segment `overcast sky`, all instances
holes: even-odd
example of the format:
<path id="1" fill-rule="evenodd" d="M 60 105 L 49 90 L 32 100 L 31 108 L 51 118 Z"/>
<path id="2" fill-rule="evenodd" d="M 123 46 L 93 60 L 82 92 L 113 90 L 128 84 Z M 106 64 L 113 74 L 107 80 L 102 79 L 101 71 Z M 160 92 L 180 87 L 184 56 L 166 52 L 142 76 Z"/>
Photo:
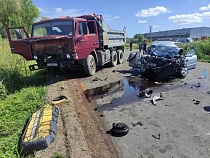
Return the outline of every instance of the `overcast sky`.
<path id="1" fill-rule="evenodd" d="M 138 33 L 149 33 L 149 27 L 152 26 L 152 31 L 154 32 L 177 29 L 196 27 L 201 27 L 203 26 L 210 27 L 210 0 L 85 0 L 81 1 L 75 0 L 33 0 L 34 4 L 39 8 L 41 15 L 46 17 L 53 18 L 64 16 L 69 16 L 73 17 L 86 14 L 90 14 L 94 13 L 98 14 L 103 15 L 104 19 L 111 28 L 115 30 L 123 30 L 124 26 L 126 27 L 126 31 L 127 37 L 132 37 Z"/>

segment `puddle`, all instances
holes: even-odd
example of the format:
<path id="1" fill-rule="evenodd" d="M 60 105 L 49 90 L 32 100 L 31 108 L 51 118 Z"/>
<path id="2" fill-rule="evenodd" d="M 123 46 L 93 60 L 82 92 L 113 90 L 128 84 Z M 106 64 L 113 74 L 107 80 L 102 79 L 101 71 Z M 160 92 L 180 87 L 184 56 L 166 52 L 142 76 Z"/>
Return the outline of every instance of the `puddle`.
<path id="1" fill-rule="evenodd" d="M 120 80 L 116 82 L 106 84 L 106 85 L 98 87 L 91 89 L 87 89 L 84 93 L 88 98 L 91 97 L 93 97 L 104 94 L 108 95 L 118 91 L 124 91 L 124 94 L 127 95 L 131 93 L 132 94 L 136 91 L 141 91 L 151 87 L 156 87 L 162 85 L 161 83 L 157 83 L 146 81 L 146 80 L 139 77 L 130 77 L 123 80 Z"/>
<path id="2" fill-rule="evenodd" d="M 100 110 L 106 110 L 111 108 L 129 103 L 135 101 L 139 101 L 137 100 L 144 99 L 137 96 L 139 92 L 149 88 L 153 89 L 151 88 L 157 87 L 163 85 L 162 83 L 158 83 L 151 82 L 137 76 L 133 76 L 135 77 L 130 77 L 123 80 L 117 81 L 119 82 L 110 83 L 106 85 L 98 87 L 91 89 L 86 90 L 84 93 L 89 102 L 90 102 L 93 100 L 94 102 L 98 99 L 100 98 L 103 103 L 104 101 L 103 105 L 100 105 Z M 111 103 L 106 102 L 105 96 L 111 98 Z M 113 98 L 111 97 L 116 96 Z"/>

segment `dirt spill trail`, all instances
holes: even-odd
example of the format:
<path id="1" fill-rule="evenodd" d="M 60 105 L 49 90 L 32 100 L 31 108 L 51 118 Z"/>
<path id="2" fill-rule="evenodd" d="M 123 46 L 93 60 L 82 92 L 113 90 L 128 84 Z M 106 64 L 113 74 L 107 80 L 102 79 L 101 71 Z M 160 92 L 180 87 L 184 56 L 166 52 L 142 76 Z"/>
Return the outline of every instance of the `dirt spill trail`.
<path id="1" fill-rule="evenodd" d="M 105 158 L 115 158 L 119 157 L 117 150 L 115 148 L 114 144 L 113 144 L 110 136 L 105 132 L 107 131 L 103 125 L 103 118 L 100 117 L 98 112 L 94 110 L 95 106 L 87 100 L 85 95 L 84 94 L 85 87 L 80 81 L 80 80 L 75 79 L 68 82 L 69 87 L 75 86 L 73 87 L 75 88 L 70 88 L 70 93 L 72 94 L 74 103 L 78 117 L 80 121 L 81 126 L 82 126 L 85 137 L 88 147 L 92 154 L 91 157 L 96 158 L 100 158 L 98 157 Z"/>

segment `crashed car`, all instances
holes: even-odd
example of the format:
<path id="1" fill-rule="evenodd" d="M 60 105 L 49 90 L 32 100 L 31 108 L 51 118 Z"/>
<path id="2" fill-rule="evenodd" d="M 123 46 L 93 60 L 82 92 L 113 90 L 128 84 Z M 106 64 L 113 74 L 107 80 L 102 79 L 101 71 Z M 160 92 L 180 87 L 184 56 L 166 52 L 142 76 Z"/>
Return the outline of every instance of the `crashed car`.
<path id="1" fill-rule="evenodd" d="M 154 41 L 150 47 L 148 47 L 147 54 L 141 55 L 138 53 L 136 53 L 140 55 L 130 55 L 128 60 L 130 66 L 140 68 L 141 72 L 141 75 L 149 79 L 156 80 L 163 80 L 167 79 L 171 77 L 177 77 L 184 78 L 188 73 L 188 69 L 191 69 L 196 67 L 197 57 L 195 54 L 195 49 L 192 47 L 188 50 L 186 55 L 185 56 L 184 51 L 182 48 L 178 48 L 173 42 L 169 41 Z"/>

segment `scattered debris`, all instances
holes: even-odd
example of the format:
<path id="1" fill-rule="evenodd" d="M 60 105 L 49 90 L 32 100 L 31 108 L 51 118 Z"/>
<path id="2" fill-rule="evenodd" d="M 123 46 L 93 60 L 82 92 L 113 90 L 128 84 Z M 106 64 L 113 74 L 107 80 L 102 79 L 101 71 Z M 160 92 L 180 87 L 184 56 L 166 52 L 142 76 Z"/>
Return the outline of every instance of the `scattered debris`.
<path id="1" fill-rule="evenodd" d="M 160 139 L 160 133 L 158 133 L 153 135 L 152 136 L 156 139 Z"/>
<path id="2" fill-rule="evenodd" d="M 139 92 L 138 96 L 141 97 L 150 98 L 152 93 L 153 93 L 153 90 L 147 89 L 145 90 L 148 92 Z"/>
<path id="3" fill-rule="evenodd" d="M 160 96 L 158 97 L 159 96 L 154 96 L 152 101 L 153 105 L 156 105 L 156 101 L 161 100 L 163 100 L 164 99 L 162 93 L 163 92 L 160 92 Z"/>
<path id="4" fill-rule="evenodd" d="M 198 101 L 198 100 L 193 103 L 197 105 L 200 104 L 201 101 Z"/>
<path id="5" fill-rule="evenodd" d="M 93 79 L 92 78 L 91 83 L 98 81 L 105 81 L 109 78 L 107 76 L 105 79 L 97 78 L 97 77 Z"/>
<path id="6" fill-rule="evenodd" d="M 196 87 L 197 88 L 201 87 L 201 83 L 199 81 L 197 84 L 191 85 L 191 88 Z"/>
<path id="7" fill-rule="evenodd" d="M 134 127 L 138 125 L 141 126 L 143 126 L 143 123 L 142 122 L 138 122 L 136 123 L 132 123 L 133 128 Z"/>
<path id="8" fill-rule="evenodd" d="M 201 87 L 201 83 L 199 81 L 197 85 L 194 86 L 198 88 L 199 87 Z"/>
<path id="9" fill-rule="evenodd" d="M 66 101 L 67 99 L 67 97 L 62 95 L 61 95 L 57 97 L 52 100 L 52 104 L 54 104 L 58 106 L 62 103 Z"/>
<path id="10" fill-rule="evenodd" d="M 101 79 L 96 77 L 97 78 L 92 79 L 91 82 L 91 83 L 97 81 L 103 81 Z"/>
<path id="11" fill-rule="evenodd" d="M 64 87 L 60 87 L 60 91 L 63 91 L 65 88 Z"/>

